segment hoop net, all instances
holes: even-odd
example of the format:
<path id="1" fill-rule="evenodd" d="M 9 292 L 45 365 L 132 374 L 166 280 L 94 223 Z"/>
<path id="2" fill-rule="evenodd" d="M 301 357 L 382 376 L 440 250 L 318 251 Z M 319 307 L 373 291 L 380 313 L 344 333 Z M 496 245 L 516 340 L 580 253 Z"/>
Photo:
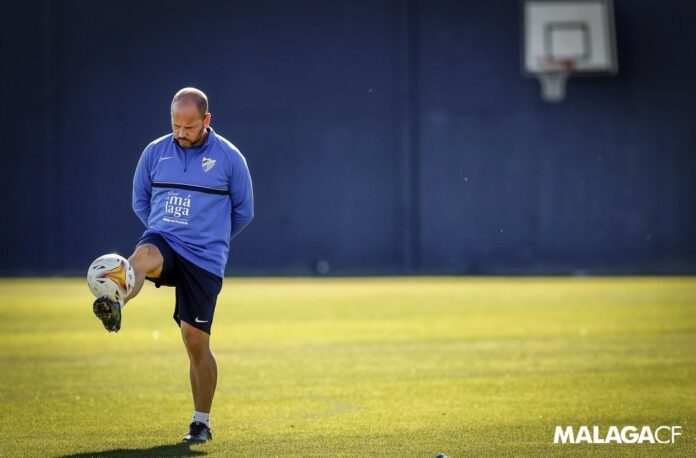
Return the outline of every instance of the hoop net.
<path id="1" fill-rule="evenodd" d="M 573 71 L 575 66 L 575 61 L 572 59 L 559 59 L 549 58 L 539 60 L 539 66 L 542 70 L 537 74 L 537 78 L 540 82 L 542 99 L 547 102 L 557 102 L 562 101 L 565 97 L 567 79 Z"/>

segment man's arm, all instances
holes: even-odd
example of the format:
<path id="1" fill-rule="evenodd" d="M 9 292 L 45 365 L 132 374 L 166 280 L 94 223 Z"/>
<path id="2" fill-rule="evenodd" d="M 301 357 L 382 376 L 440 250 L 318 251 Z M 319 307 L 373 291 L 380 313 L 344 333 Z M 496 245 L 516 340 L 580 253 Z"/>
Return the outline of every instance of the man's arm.
<path id="1" fill-rule="evenodd" d="M 150 201 L 152 188 L 152 184 L 150 176 L 150 171 L 149 156 L 150 146 L 147 146 L 143 152 L 136 168 L 133 180 L 132 205 L 133 210 L 147 228 L 150 212 Z"/>
<path id="2" fill-rule="evenodd" d="M 250 223 L 254 216 L 253 189 L 250 175 L 246 161 L 241 154 L 238 153 L 232 162 L 232 171 L 229 184 L 229 188 L 232 204 L 231 216 L 232 220 L 230 240 L 237 235 Z"/>

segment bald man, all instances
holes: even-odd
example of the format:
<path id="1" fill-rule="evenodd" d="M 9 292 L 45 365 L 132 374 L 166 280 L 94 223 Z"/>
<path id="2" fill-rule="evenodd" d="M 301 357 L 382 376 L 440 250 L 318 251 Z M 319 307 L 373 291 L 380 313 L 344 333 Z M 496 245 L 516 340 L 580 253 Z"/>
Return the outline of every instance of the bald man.
<path id="1" fill-rule="evenodd" d="M 190 362 L 190 381 L 193 395 L 194 413 L 185 442 L 204 442 L 211 439 L 210 414 L 217 381 L 217 365 L 209 346 L 209 341 L 217 297 L 220 293 L 231 240 L 253 219 L 253 196 L 252 183 L 245 159 L 235 146 L 212 129 L 207 96 L 196 88 L 184 88 L 177 92 L 171 103 L 172 133 L 155 140 L 144 149 L 134 174 L 132 202 L 133 209 L 146 228 L 129 260 L 135 272 L 136 282 L 131 294 L 122 301 L 112 303 L 106 296 L 95 299 L 93 310 L 108 332 L 120 331 L 123 307 L 139 293 L 146 279 L 152 281 L 158 288 L 162 285 L 175 287 L 174 319 L 180 327 L 182 337 Z"/>

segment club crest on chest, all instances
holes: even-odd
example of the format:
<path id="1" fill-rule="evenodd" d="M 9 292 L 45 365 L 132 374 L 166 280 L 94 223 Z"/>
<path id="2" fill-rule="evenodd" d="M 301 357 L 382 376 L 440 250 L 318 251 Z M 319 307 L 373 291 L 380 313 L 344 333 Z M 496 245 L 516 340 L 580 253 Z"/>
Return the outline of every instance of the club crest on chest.
<path id="1" fill-rule="evenodd" d="M 203 157 L 201 165 L 204 172 L 209 172 L 215 165 L 216 164 L 216 160 L 209 158 Z"/>

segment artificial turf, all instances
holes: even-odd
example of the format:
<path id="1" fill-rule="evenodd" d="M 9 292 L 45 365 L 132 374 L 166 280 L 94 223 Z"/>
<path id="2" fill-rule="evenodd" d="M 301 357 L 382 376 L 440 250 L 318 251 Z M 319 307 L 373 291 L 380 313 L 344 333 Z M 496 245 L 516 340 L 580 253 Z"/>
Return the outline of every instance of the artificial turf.
<path id="1" fill-rule="evenodd" d="M 193 447 L 179 445 L 193 410 L 188 382 L 188 362 L 172 315 L 173 290 L 146 285 L 139 297 L 125 307 L 122 331 L 109 335 L 91 313 L 91 297 L 83 279 L 0 279 L 0 427 L 3 439 L 0 456 L 359 456 L 432 457 L 441 452 L 453 457 L 476 456 L 696 456 L 696 277 L 615 278 L 463 278 L 225 279 L 213 326 L 212 345 L 219 367 L 219 383 L 212 414 L 214 441 Z M 682 425 L 682 436 L 673 444 L 553 444 L 555 426 Z"/>

